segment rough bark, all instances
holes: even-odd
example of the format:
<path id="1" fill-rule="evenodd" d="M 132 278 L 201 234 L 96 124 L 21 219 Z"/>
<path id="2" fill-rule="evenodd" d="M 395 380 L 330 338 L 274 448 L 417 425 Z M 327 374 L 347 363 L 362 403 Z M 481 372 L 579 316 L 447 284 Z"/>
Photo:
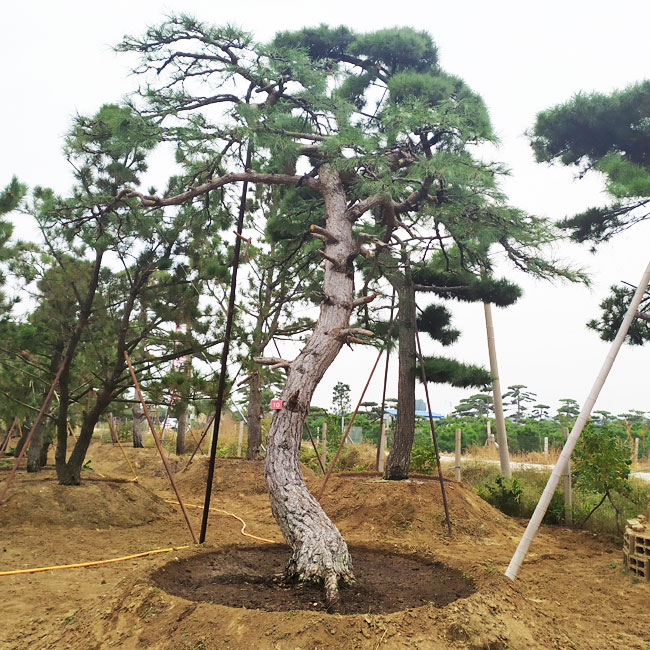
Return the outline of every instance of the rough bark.
<path id="1" fill-rule="evenodd" d="M 399 304 L 398 329 L 399 335 L 398 374 L 398 392 L 397 419 L 393 442 L 385 468 L 384 478 L 388 480 L 402 480 L 408 478 L 411 452 L 414 438 L 415 414 L 416 347 L 415 342 L 415 327 L 416 317 L 415 294 L 413 283 L 408 268 L 404 276 L 404 281 L 396 286 Z"/>
<path id="2" fill-rule="evenodd" d="M 43 427 L 40 427 L 35 433 L 30 442 L 30 445 L 27 452 L 27 472 L 30 473 L 40 472 L 42 467 L 41 460 L 41 455 L 44 444 L 43 435 Z"/>
<path id="3" fill-rule="evenodd" d="M 338 530 L 306 487 L 299 466 L 299 447 L 304 424 L 314 390 L 325 372 L 336 357 L 345 339 L 343 331 L 349 324 L 354 287 L 354 272 L 352 262 L 358 250 L 352 231 L 352 219 L 346 212 L 346 196 L 338 174 L 327 165 L 323 165 L 319 173 L 326 209 L 326 228 L 334 238 L 325 245 L 326 258 L 323 288 L 326 297 L 320 308 L 320 314 L 312 335 L 299 355 L 290 365 L 283 395 L 284 408 L 276 413 L 268 435 L 265 474 L 270 496 L 272 511 L 286 540 L 293 552 L 286 570 L 287 576 L 302 581 L 312 581 L 324 584 L 328 606 L 335 607 L 338 600 L 338 583 L 351 583 L 354 579 L 351 560 L 346 544 Z"/>
<path id="4" fill-rule="evenodd" d="M 55 454 L 55 462 L 57 477 L 60 480 L 65 471 L 66 464 L 68 431 L 67 429 L 69 396 L 69 368 L 66 366 L 59 380 L 59 407 L 56 422 L 56 426 L 57 444 Z"/>
<path id="5" fill-rule="evenodd" d="M 14 457 L 18 458 L 26 442 L 29 435 L 31 429 L 31 425 L 24 423 L 22 430 L 22 434 L 17 443 L 15 447 L 14 453 Z"/>
<path id="6" fill-rule="evenodd" d="M 27 455 L 27 471 L 30 473 L 39 472 L 47 463 L 47 456 L 52 437 L 52 426 L 49 424 L 47 430 L 43 427 L 36 431 L 30 443 Z"/>
<path id="7" fill-rule="evenodd" d="M 51 442 L 51 438 L 48 436 L 46 440 L 42 444 L 40 453 L 39 462 L 41 467 L 46 467 L 47 463 L 49 449 Z"/>
<path id="8" fill-rule="evenodd" d="M 260 453 L 262 440 L 261 423 L 261 378 L 259 373 L 255 372 L 250 380 L 249 389 L 249 403 L 247 415 L 248 421 L 246 460 L 258 460 L 262 457 Z"/>
<path id="9" fill-rule="evenodd" d="M 144 448 L 144 434 L 147 424 L 142 405 L 138 403 L 134 405 L 132 409 L 133 419 L 133 427 L 132 431 L 133 435 L 133 448 Z"/>
<path id="10" fill-rule="evenodd" d="M 82 422 L 78 439 L 70 456 L 67 462 L 62 467 L 57 466 L 57 476 L 60 485 L 79 485 L 81 482 L 81 472 L 87 451 L 90 444 L 95 427 L 101 416 L 110 403 L 111 397 L 111 390 L 103 389 L 97 396 L 95 403 L 92 407 L 85 415 Z"/>
<path id="11" fill-rule="evenodd" d="M 51 427 L 46 434 L 45 432 L 46 426 L 42 426 L 34 432 L 27 455 L 27 472 L 39 472 L 43 466 L 47 465 L 47 457 L 48 449 L 52 439 Z M 62 338 L 57 341 L 50 361 L 49 370 L 52 375 L 55 375 L 62 362 L 64 348 L 65 344 Z M 43 400 L 47 398 L 47 389 L 43 394 Z"/>

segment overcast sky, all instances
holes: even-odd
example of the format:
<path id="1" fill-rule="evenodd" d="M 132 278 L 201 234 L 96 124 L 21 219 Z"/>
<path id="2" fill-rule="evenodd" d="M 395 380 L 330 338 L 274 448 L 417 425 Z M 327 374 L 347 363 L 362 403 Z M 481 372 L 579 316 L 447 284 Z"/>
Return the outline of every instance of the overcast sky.
<path id="1" fill-rule="evenodd" d="M 0 185 L 4 187 L 14 173 L 29 185 L 43 184 L 64 192 L 70 185 L 70 174 L 61 155 L 62 138 L 75 113 L 93 113 L 102 103 L 118 100 L 137 84 L 129 74 L 129 60 L 110 49 L 125 33 L 138 34 L 173 11 L 183 11 L 214 24 L 233 23 L 252 31 L 260 41 L 270 38 L 276 31 L 320 24 L 343 24 L 362 32 L 401 24 L 429 31 L 437 43 L 443 69 L 462 78 L 484 98 L 501 143 L 493 156 L 512 170 L 505 186 L 512 205 L 554 220 L 606 201 L 601 180 L 595 176 L 576 181 L 573 171 L 535 164 L 525 133 L 539 111 L 566 100 L 579 91 L 609 92 L 648 77 L 650 4 L 637 1 L 551 1 L 536 3 L 502 1 L 410 2 L 355 2 L 331 0 L 326 3 L 241 1 L 235 4 L 190 0 L 167 2 L 114 0 L 104 3 L 71 1 L 53 2 L 23 0 L 3 7 L 3 37 L 0 43 L 2 70 Z M 502 387 L 521 382 L 538 394 L 538 400 L 555 408 L 560 398 L 572 397 L 582 404 L 609 348 L 584 323 L 598 314 L 598 306 L 611 284 L 623 280 L 636 284 L 648 261 L 650 224 L 641 224 L 592 255 L 585 248 L 567 244 L 556 247 L 562 257 L 590 270 L 592 287 L 534 282 L 505 267 L 503 272 L 522 285 L 526 293 L 517 305 L 494 313 Z M 650 410 L 647 366 L 650 349 L 624 348 L 595 407 L 619 413 L 629 409 Z M 474 363 L 488 363 L 482 305 L 459 305 L 452 310 L 463 335 L 457 344 L 443 351 L 423 340 L 424 352 L 443 353 Z M 377 353 L 359 349 L 342 353 L 319 386 L 313 403 L 329 407 L 333 385 L 340 379 L 352 385 L 352 400 L 355 404 Z M 436 385 L 432 391 L 433 409 L 446 413 L 463 397 L 473 393 Z M 380 400 L 382 372 L 377 372 L 365 400 Z M 390 372 L 389 396 L 396 396 L 396 370 Z M 154 185 L 165 186 L 163 177 Z"/>

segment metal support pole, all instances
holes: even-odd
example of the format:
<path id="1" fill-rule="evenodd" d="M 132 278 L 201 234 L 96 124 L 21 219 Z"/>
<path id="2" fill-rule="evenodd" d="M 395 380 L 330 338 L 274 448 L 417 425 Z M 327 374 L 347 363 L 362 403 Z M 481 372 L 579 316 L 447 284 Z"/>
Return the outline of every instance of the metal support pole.
<path id="1" fill-rule="evenodd" d="M 417 346 L 417 352 L 421 368 L 422 379 L 424 386 L 432 438 L 435 452 L 439 479 L 441 490 L 443 504 L 448 531 L 450 536 L 452 535 L 452 530 L 442 470 L 439 451 L 433 418 L 431 411 L 431 406 L 428 388 L 428 384 L 420 342 L 418 329 L 416 322 L 415 329 L 415 334 Z"/>
<path id="2" fill-rule="evenodd" d="M 228 359 L 234 314 L 236 294 L 237 278 L 240 256 L 242 236 L 248 186 L 248 181 L 244 181 L 241 196 L 237 226 L 228 308 L 221 360 L 221 367 L 217 395 L 215 402 L 215 409 L 214 428 L 211 447 L 201 529 L 199 539 L 201 543 L 205 542 L 209 513 L 220 422 L 224 396 Z M 245 169 L 250 169 L 252 154 L 252 143 L 249 142 L 246 158 Z"/>

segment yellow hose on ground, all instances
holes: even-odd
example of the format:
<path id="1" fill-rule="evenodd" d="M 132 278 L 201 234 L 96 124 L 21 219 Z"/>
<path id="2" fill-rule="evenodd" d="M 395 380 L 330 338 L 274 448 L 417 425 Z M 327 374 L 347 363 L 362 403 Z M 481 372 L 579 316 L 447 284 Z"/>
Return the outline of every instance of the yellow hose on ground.
<path id="1" fill-rule="evenodd" d="M 233 517 L 242 523 L 241 534 L 247 537 L 260 541 L 267 543 L 275 544 L 279 543 L 277 541 L 271 540 L 244 532 L 247 525 L 243 519 L 232 513 L 221 509 L 215 508 L 208 508 L 212 512 L 217 512 Z M 184 504 L 188 507 L 193 508 L 203 509 L 203 507 L 198 505 Z M 181 505 L 176 501 L 167 500 L 166 503 L 177 505 Z"/>
<path id="2" fill-rule="evenodd" d="M 18 570 L 0 572 L 0 576 L 16 575 L 55 570 L 74 568 L 80 568 L 112 563 L 134 559 L 150 555 L 185 549 L 191 547 L 188 545 L 155 550 L 112 559 L 73 564 Z M 210 511 L 218 512 L 236 518 L 242 525 L 241 534 L 250 538 L 267 543 L 276 544 L 278 542 L 246 533 L 245 529 L 247 525 L 243 519 L 234 514 L 224 510 L 216 508 L 210 508 Z M 186 504 L 187 507 L 202 509 L 202 506 Z M 166 503 L 177 505 L 181 505 L 176 501 L 167 500 Z"/>
<path id="3" fill-rule="evenodd" d="M 45 567 L 29 569 L 8 571 L 0 572 L 0 576 L 14 575 L 72 568 L 79 568 L 99 565 L 129 560 L 151 555 L 189 548 L 189 544 L 183 546 L 166 548 L 140 553 L 118 558 L 74 564 Z"/>

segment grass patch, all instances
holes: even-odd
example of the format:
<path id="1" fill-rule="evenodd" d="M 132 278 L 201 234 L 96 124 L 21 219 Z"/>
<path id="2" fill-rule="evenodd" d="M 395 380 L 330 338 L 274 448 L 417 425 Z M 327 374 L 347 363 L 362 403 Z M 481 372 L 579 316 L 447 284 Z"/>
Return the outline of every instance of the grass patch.
<path id="1" fill-rule="evenodd" d="M 507 498 L 508 486 L 500 491 L 496 479 L 500 475 L 498 466 L 477 461 L 463 465 L 463 483 L 472 487 L 481 496 L 497 508 L 505 498 L 506 504 L 506 515 L 530 518 L 536 506 L 550 476 L 550 470 L 534 469 L 513 470 L 512 476 L 521 488 L 517 511 L 513 513 L 513 498 Z M 632 492 L 627 496 L 613 494 L 613 500 L 625 519 L 647 512 L 650 501 L 650 484 L 642 480 L 631 478 Z M 590 518 L 584 528 L 589 531 L 619 538 L 620 534 L 617 526 L 615 509 L 606 501 Z M 590 511 L 603 496 L 589 491 L 573 489 L 573 515 L 574 527 L 579 527 Z M 562 489 L 557 489 L 544 519 L 545 523 L 564 525 L 564 502 Z M 492 486 L 492 493 L 488 486 Z"/>

